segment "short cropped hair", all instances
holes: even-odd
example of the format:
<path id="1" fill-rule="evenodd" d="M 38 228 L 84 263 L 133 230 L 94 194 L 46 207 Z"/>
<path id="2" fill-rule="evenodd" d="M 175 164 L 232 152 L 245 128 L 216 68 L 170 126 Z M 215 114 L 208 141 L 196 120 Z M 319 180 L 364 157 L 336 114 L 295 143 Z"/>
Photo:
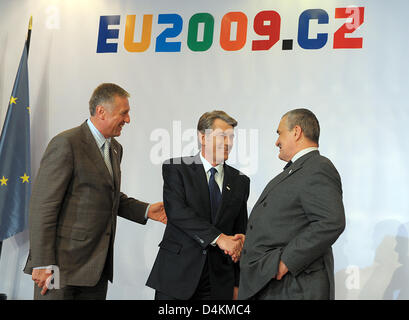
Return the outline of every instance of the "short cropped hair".
<path id="1" fill-rule="evenodd" d="M 306 137 L 313 142 L 317 143 L 319 142 L 320 130 L 319 122 L 315 115 L 309 110 L 304 108 L 295 109 L 288 112 L 284 114 L 282 118 L 287 117 L 287 126 L 289 130 L 292 130 L 296 125 L 300 126 L 303 132 L 305 137 Z"/>
<path id="2" fill-rule="evenodd" d="M 113 103 L 116 96 L 129 98 L 130 94 L 125 90 L 119 86 L 115 84 L 111 83 L 102 83 L 94 90 L 92 95 L 89 101 L 89 108 L 91 116 L 95 116 L 96 106 L 105 103 Z"/>

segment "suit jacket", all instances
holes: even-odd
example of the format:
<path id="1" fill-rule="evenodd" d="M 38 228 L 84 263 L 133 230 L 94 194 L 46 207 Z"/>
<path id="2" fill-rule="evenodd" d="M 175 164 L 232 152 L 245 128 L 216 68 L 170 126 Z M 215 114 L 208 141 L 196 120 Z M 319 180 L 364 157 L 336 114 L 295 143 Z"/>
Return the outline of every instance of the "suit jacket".
<path id="1" fill-rule="evenodd" d="M 272 280 L 276 276 L 280 259 L 284 262 L 289 270 L 279 285 L 283 286 L 276 298 L 295 299 L 314 297 L 314 290 L 319 290 L 311 280 L 314 272 L 320 271 L 328 279 L 330 291 L 326 298 L 334 299 L 334 266 L 331 246 L 343 231 L 345 227 L 345 219 L 340 176 L 330 160 L 320 155 L 318 151 L 312 151 L 298 159 L 288 168 L 269 182 L 256 203 L 250 215 L 246 236 L 240 263 L 241 271 L 239 294 L 239 299 L 249 299 L 257 293 Z"/>
<path id="2" fill-rule="evenodd" d="M 39 170 L 33 185 L 29 213 L 30 250 L 24 272 L 31 274 L 33 267 L 55 265 L 59 267 L 61 286 L 71 285 L 78 286 L 92 286 L 96 285 L 101 276 L 105 265 L 111 283 L 113 278 L 113 250 L 116 227 L 116 219 L 118 215 L 142 224 L 147 223 L 144 216 L 148 204 L 128 197 L 120 191 L 121 176 L 120 163 L 122 156 L 122 147 L 115 139 L 111 138 L 111 158 L 113 173 L 113 179 L 109 173 L 97 144 L 86 122 L 80 126 L 63 132 L 51 140 L 42 158 Z"/>
<path id="3" fill-rule="evenodd" d="M 224 164 L 224 175 L 222 197 L 215 223 L 211 223 L 211 210 L 208 184 L 206 175 L 199 154 L 194 157 L 174 158 L 164 163 L 162 168 L 164 183 L 163 198 L 168 221 L 157 257 L 147 282 L 148 286 L 177 299 L 189 299 L 194 293 L 198 285 L 206 259 L 208 259 L 208 265 L 212 299 L 232 299 L 234 286 L 238 286 L 239 276 L 239 263 L 233 263 L 229 255 L 225 255 L 218 247 L 210 245 L 221 233 L 232 235 L 245 232 L 247 221 L 247 201 L 249 194 L 249 178 L 228 165 Z"/>

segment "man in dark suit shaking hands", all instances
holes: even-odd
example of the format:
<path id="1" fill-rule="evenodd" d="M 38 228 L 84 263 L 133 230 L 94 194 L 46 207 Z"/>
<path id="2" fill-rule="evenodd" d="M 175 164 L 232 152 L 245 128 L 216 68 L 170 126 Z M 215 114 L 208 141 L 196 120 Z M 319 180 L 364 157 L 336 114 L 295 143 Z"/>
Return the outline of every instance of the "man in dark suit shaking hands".
<path id="1" fill-rule="evenodd" d="M 197 129 L 200 148 L 200 153 L 195 156 L 171 159 L 163 164 L 162 168 L 164 183 L 163 198 L 168 221 L 156 260 L 146 285 L 156 290 L 155 299 L 187 300 L 228 299 L 237 298 L 239 279 L 239 259 L 247 223 L 247 201 L 249 194 L 249 178 L 225 163 L 233 146 L 234 130 L 238 122 L 222 111 L 215 111 L 204 113 L 199 120 Z"/>
<path id="2" fill-rule="evenodd" d="M 162 201 L 151 205 L 126 196 L 120 191 L 121 177 L 120 165 L 123 151 L 122 146 L 113 138 L 120 135 L 124 125 L 130 122 L 128 92 L 115 84 L 105 83 L 95 89 L 89 102 L 90 118 L 81 125 L 61 133 L 51 140 L 43 156 L 33 187 L 30 202 L 29 227 L 30 235 L 30 250 L 24 272 L 31 274 L 35 285 L 34 299 L 95 299 L 102 300 L 106 298 L 108 280 L 113 281 L 113 253 L 117 215 L 145 225 L 148 218 L 166 223 L 166 216 Z M 50 269 L 59 272 L 54 274 L 60 285 L 59 289 L 49 290 Z"/>
<path id="3" fill-rule="evenodd" d="M 318 120 L 312 112 L 306 109 L 296 109 L 286 113 L 279 122 L 276 146 L 280 149 L 279 158 L 287 163 L 283 172 L 270 181 L 254 206 L 249 219 L 245 242 L 240 263 L 241 271 L 239 299 L 334 299 L 334 263 L 331 246 L 345 229 L 345 218 L 342 197 L 342 189 L 340 176 L 330 160 L 320 155 L 318 148 L 320 129 Z"/>

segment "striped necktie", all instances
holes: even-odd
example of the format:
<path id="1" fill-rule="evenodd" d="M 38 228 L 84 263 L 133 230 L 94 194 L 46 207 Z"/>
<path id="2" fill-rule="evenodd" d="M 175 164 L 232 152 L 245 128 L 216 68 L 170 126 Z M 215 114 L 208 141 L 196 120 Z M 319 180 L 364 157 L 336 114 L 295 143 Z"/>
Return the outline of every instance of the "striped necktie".
<path id="1" fill-rule="evenodd" d="M 110 156 L 110 144 L 108 140 L 106 140 L 103 146 L 104 161 L 106 165 L 111 176 L 112 177 L 113 177 L 113 173 L 112 168 Z"/>
<path id="2" fill-rule="evenodd" d="M 213 166 L 210 170 L 211 174 L 209 181 L 209 188 L 211 204 L 212 222 L 215 223 L 216 219 L 216 215 L 220 204 L 221 198 L 221 193 L 218 185 L 215 180 L 215 175 L 218 171 Z"/>

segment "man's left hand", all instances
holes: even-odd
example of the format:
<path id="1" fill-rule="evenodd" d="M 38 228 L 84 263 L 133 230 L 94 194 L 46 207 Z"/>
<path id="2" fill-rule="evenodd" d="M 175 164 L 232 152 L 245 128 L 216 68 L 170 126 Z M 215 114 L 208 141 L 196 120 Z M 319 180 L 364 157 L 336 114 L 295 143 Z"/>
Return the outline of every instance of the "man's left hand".
<path id="1" fill-rule="evenodd" d="M 288 268 L 287 267 L 281 259 L 279 264 L 278 271 L 276 278 L 277 280 L 281 280 L 288 271 Z"/>
<path id="2" fill-rule="evenodd" d="M 156 202 L 158 203 L 151 204 L 147 214 L 148 218 L 153 220 L 161 222 L 165 224 L 167 224 L 167 218 L 163 202 Z"/>
<path id="3" fill-rule="evenodd" d="M 233 292 L 233 300 L 238 300 L 238 294 L 239 288 L 235 286 Z"/>

